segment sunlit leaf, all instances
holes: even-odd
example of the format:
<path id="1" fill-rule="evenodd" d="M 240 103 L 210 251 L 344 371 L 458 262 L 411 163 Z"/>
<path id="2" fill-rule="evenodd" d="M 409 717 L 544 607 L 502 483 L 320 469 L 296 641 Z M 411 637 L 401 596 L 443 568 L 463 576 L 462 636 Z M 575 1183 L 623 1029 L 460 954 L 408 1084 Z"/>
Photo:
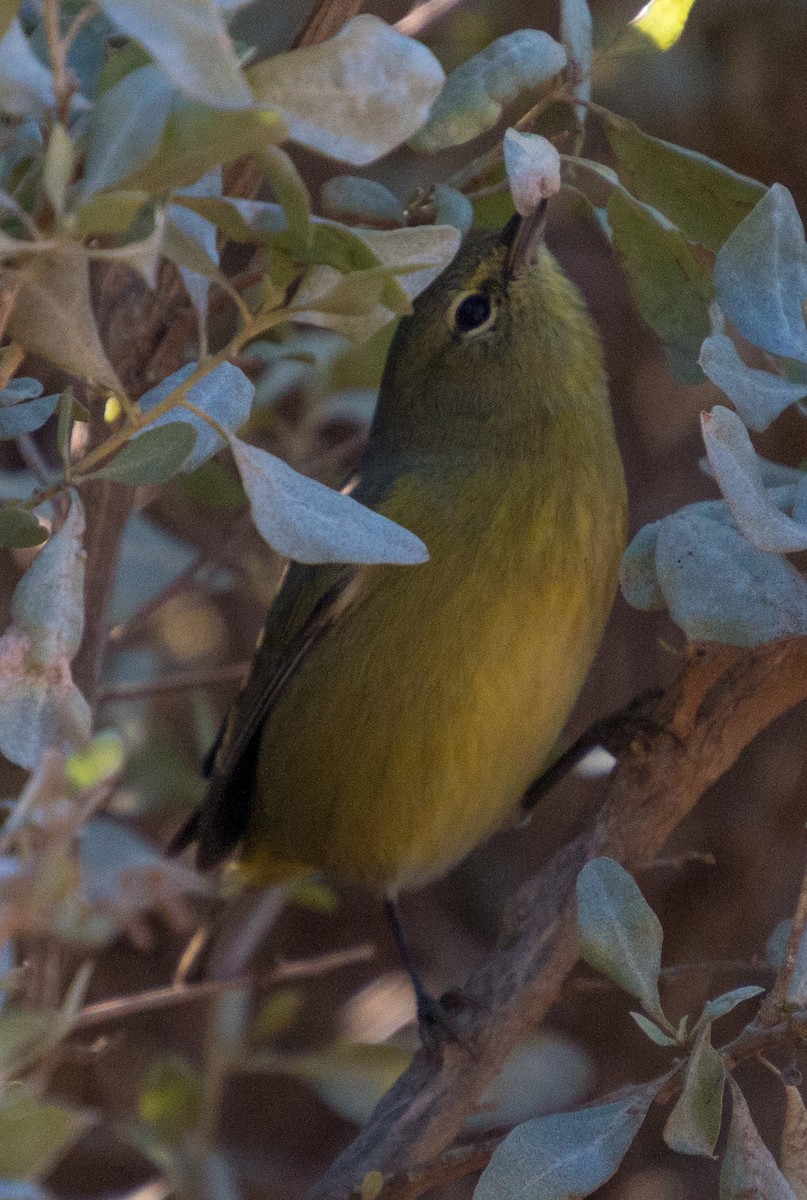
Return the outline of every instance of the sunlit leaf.
<path id="1" fill-rule="evenodd" d="M 621 181 L 634 196 L 659 210 L 690 237 L 716 252 L 738 224 L 754 207 L 765 192 L 765 186 L 750 178 L 737 173 L 702 154 L 650 136 L 625 117 L 609 113 L 604 118 L 605 131 L 615 155 Z"/>
<path id="2" fill-rule="evenodd" d="M 415 564 L 427 561 L 429 553 L 418 537 L 348 496 L 301 475 L 276 456 L 231 436 L 229 440 L 251 507 L 254 522 L 261 536 L 283 555 L 301 562 L 380 563 Z"/>
<path id="3" fill-rule="evenodd" d="M 632 877 L 612 859 L 601 857 L 593 860 L 584 867 L 577 879 L 578 919 L 581 958 L 639 999 L 647 1013 L 666 1025 L 661 1006 L 658 988 L 663 932 L 657 917 L 645 900 Z"/>
<path id="4" fill-rule="evenodd" d="M 137 171 L 155 154 L 162 138 L 173 105 L 175 90 L 159 67 L 149 64 L 129 73 L 117 84 L 104 92 L 95 102 L 88 123 L 88 139 L 84 175 L 80 188 L 81 199 L 85 201 L 95 193 L 114 184 Z"/>
<path id="5" fill-rule="evenodd" d="M 720 307 L 742 335 L 754 344 L 773 353 L 807 362 L 807 329 L 802 306 L 807 298 L 807 250 L 803 225 L 790 192 L 779 184 L 773 184 L 753 210 L 736 228 L 718 254 L 714 270 L 714 282 Z"/>
<path id="6" fill-rule="evenodd" d="M 710 1023 L 706 1022 L 702 1027 L 696 1039 L 686 1066 L 682 1091 L 664 1127 L 663 1135 L 668 1147 L 679 1153 L 712 1157 L 719 1136 L 722 1120 L 723 1095 L 726 1073 L 722 1055 L 711 1045 Z"/>
<path id="7" fill-rule="evenodd" d="M 176 420 L 159 428 L 146 428 L 138 436 L 127 442 L 116 456 L 107 463 L 93 472 L 88 478 L 107 479 L 122 483 L 137 484 L 157 484 L 165 482 L 181 469 L 194 447 L 197 437 L 195 428 L 187 422 Z"/>
<path id="8" fill-rule="evenodd" d="M 253 97 L 241 71 L 235 51 L 221 16 L 212 0 L 173 0 L 169 5 L 160 0 L 99 0 L 103 10 L 121 31 L 145 47 L 173 84 L 192 99 L 223 109 L 243 109 L 252 106 Z"/>
<path id="9" fill-rule="evenodd" d="M 807 1109 L 798 1087 L 792 1084 L 785 1084 L 786 1104 L 785 1118 L 781 1141 L 780 1154 L 781 1171 L 793 1191 L 796 1200 L 807 1200 Z"/>
<path id="10" fill-rule="evenodd" d="M 690 248 L 683 233 L 649 208 L 618 189 L 611 194 L 607 209 L 614 245 L 627 274 L 632 293 L 641 316 L 660 338 L 666 351 L 670 370 L 676 379 L 685 383 L 699 382 L 703 377 L 697 362 L 701 346 L 710 331 L 708 308 L 715 293 L 708 273 Z"/>
<path id="11" fill-rule="evenodd" d="M 523 216 L 534 214 L 541 201 L 555 195 L 560 189 L 560 156 L 552 143 L 540 135 L 519 133 L 515 128 L 506 129 L 503 146 L 505 166 L 516 211 Z"/>
<path id="12" fill-rule="evenodd" d="M 68 781 L 78 790 L 96 787 L 119 772 L 124 763 L 124 743 L 120 734 L 113 730 L 106 730 L 96 735 L 88 745 L 67 758 L 65 768 Z"/>
<path id="13" fill-rule="evenodd" d="M 297 253 L 304 256 L 311 245 L 314 233 L 311 223 L 311 206 L 309 193 L 305 183 L 289 155 L 278 146 L 267 146 L 261 156 L 261 166 L 271 185 L 274 194 L 284 211 L 288 229 Z"/>
<path id="14" fill-rule="evenodd" d="M 789 553 L 807 549 L 807 525 L 802 525 L 782 513 L 771 500 L 763 483 L 755 452 L 747 431 L 737 415 L 723 406 L 717 405 L 709 412 L 701 415 L 703 437 L 712 471 L 740 530 L 754 547 L 769 553 Z"/>
<path id="15" fill-rule="evenodd" d="M 630 24 L 651 40 L 659 50 L 665 51 L 671 48 L 682 34 L 694 0 L 650 0 L 640 11 Z"/>
<path id="16" fill-rule="evenodd" d="M 772 1154 L 764 1144 L 756 1128 L 744 1097 L 733 1078 L 728 1076 L 732 1100 L 732 1114 L 720 1177 L 720 1200 L 796 1200 L 795 1194 L 776 1164 Z"/>
<path id="17" fill-rule="evenodd" d="M 478 54 L 451 72 L 442 91 L 434 104 L 426 124 L 409 142 L 415 149 L 433 152 L 464 143 L 493 127 L 501 117 L 504 106 L 515 100 L 524 91 L 533 89 L 547 82 L 566 66 L 566 50 L 547 33 L 533 29 L 521 29 L 497 39 Z"/>
<path id="18" fill-rule="evenodd" d="M 518 1125 L 496 1149 L 474 1192 L 474 1200 L 500 1200 L 504 1197 L 540 1196 L 542 1200 L 572 1200 L 590 1195 L 614 1175 L 640 1127 L 659 1085 L 655 1084 L 625 1099 L 568 1113 L 550 1115 Z"/>
<path id="19" fill-rule="evenodd" d="M 362 14 L 349 20 L 334 37 L 322 43 L 275 56 L 247 70 L 247 76 L 258 100 L 277 110 L 287 124 L 290 138 L 332 157 L 359 166 L 379 158 L 413 135 L 423 124 L 443 84 L 444 74 L 436 58 L 424 45 L 401 34 L 375 16 Z"/>
<path id="20" fill-rule="evenodd" d="M 733 342 L 725 334 L 714 334 L 704 340 L 698 362 L 703 371 L 730 399 L 746 426 L 756 431 L 762 431 L 788 407 L 807 396 L 807 384 L 794 382 L 770 371 L 749 367 L 742 360 Z"/>
<path id="21" fill-rule="evenodd" d="M 126 232 L 149 199 L 148 194 L 144 191 L 130 190 L 111 190 L 99 193 L 93 196 L 77 210 L 74 220 L 73 231 L 77 237 L 85 237 L 94 234 L 103 233 L 118 235 Z"/>

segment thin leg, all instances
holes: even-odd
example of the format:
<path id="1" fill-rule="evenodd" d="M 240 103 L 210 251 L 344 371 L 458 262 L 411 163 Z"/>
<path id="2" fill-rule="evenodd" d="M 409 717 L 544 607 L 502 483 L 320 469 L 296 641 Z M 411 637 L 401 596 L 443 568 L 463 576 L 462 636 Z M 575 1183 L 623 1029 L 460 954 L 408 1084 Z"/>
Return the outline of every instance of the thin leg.
<path id="1" fill-rule="evenodd" d="M 423 1046 L 434 1051 L 438 1051 L 442 1041 L 447 1040 L 458 1042 L 461 1038 L 441 1000 L 432 996 L 426 989 L 415 965 L 402 925 L 399 912 L 394 901 L 388 898 L 384 902 L 385 912 L 403 965 L 411 981 L 416 998 L 418 1027 Z"/>

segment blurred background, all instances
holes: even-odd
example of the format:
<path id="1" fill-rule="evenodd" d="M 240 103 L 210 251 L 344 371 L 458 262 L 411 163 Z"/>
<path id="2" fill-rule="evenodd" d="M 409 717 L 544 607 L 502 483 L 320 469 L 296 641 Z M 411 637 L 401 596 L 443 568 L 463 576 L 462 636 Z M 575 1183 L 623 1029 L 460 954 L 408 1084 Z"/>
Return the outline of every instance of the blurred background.
<path id="1" fill-rule="evenodd" d="M 242 495 L 227 463 L 216 460 L 188 480 L 142 498 L 141 529 L 122 564 L 102 724 L 123 728 L 133 750 L 113 809 L 159 842 L 167 840 L 201 794 L 198 764 L 236 687 L 237 664 L 247 661 L 281 569 L 242 512 Z M 245 1196 L 258 1200 L 296 1200 L 320 1175 L 400 1068 L 412 1043 L 410 994 L 377 904 L 359 893 L 310 888 L 294 897 L 277 921 L 253 968 L 258 978 L 279 962 L 350 949 L 358 961 L 234 1000 L 253 1007 L 256 1068 L 226 1080 L 220 1134 Z M 803 712 L 795 712 L 765 733 L 700 804 L 665 851 L 671 861 L 643 872 L 639 883 L 665 926 L 665 965 L 716 962 L 716 967 L 678 971 L 663 987 L 664 1008 L 674 1020 L 728 987 L 771 980 L 762 960 L 767 939 L 793 904 L 807 849 Z M 670 52 L 621 63 L 596 85 L 594 98 L 656 135 L 698 150 L 766 183 L 782 182 L 807 212 L 807 5 L 800 0 L 698 0 L 682 38 Z M 714 490 L 700 469 L 699 411 L 720 399 L 709 383 L 685 388 L 671 381 L 660 346 L 638 322 L 615 259 L 595 224 L 561 200 L 552 214 L 548 241 L 584 292 L 602 329 L 630 495 L 632 530 Z M 210 1022 L 236 1019 L 227 1006 L 198 1003 L 139 1015 L 100 1028 L 86 1053 L 62 1064 L 56 1081 L 66 1095 L 106 1113 L 110 1121 L 68 1155 L 49 1183 L 60 1197 L 110 1196 L 154 1175 L 129 1141 L 109 1134 L 143 1108 L 144 1086 L 194 1077 Z M 435 994 L 461 982 L 495 940 L 502 904 L 570 833 L 603 784 L 572 778 L 553 792 L 527 828 L 502 832 L 438 885 L 404 899 L 404 917 L 427 984 Z M 627 997 L 579 972 L 549 1017 L 549 1035 L 523 1047 L 482 1126 L 490 1128 L 658 1074 L 669 1059 L 632 1024 Z M 305 343 L 316 361 L 254 359 L 260 402 L 249 433 L 308 473 L 338 484 L 357 460 L 388 338 L 386 332 L 358 349 L 326 334 Z M 619 597 L 599 656 L 568 729 L 570 740 L 594 719 L 673 677 L 681 665 L 682 637 L 666 617 L 632 611 Z M 624 1200 L 676 1200 L 717 1195 L 717 1164 L 671 1154 L 660 1139 L 661 1118 L 653 1113 L 618 1176 L 601 1194 Z M 503 34 L 526 25 L 558 34 L 558 7 L 543 0 L 466 0 L 423 35 L 448 70 Z M 151 923 L 104 953 L 92 982 L 93 998 L 168 982 L 194 922 Z M 240 37 L 268 53 L 289 46 L 312 5 L 263 0 L 240 15 Z M 375 165 L 369 173 L 404 197 L 479 152 L 475 144 L 435 159 L 405 151 Z M 782 1091 L 763 1066 L 749 1065 L 738 1074 L 764 1137 L 778 1138 Z M 794 465 L 807 457 L 807 425 L 791 409 L 757 443 L 767 457 Z M 603 45 L 637 12 L 630 1 L 592 0 L 596 44 Z M 153 680 L 186 670 L 220 677 L 214 686 L 160 691 Z M 294 152 L 313 193 L 340 165 Z M 390 22 L 400 19 L 410 6 L 390 1 L 365 6 Z M 1 794 L 17 794 L 22 774 L 5 765 Z M 446 1200 L 470 1196 L 471 1180 L 439 1193 Z M 607 149 L 592 131 L 586 153 L 607 160 Z M 20 569 L 1 573 L 4 606 Z M 721 1041 L 732 1036 L 731 1016 L 721 1027 Z M 394 1038 L 382 1051 L 361 1049 Z"/>

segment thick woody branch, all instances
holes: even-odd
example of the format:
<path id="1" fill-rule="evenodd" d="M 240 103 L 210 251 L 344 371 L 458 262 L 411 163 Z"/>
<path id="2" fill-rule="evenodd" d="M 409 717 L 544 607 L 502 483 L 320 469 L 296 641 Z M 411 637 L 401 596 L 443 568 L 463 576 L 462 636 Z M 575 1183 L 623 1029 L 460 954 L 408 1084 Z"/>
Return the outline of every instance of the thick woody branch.
<path id="1" fill-rule="evenodd" d="M 761 730 L 807 697 L 807 639 L 787 639 L 749 651 L 721 647 L 693 648 L 679 680 L 655 706 L 656 731 L 624 757 L 613 774 L 607 801 L 594 828 L 557 853 L 545 869 L 521 889 L 509 906 L 499 947 L 470 979 L 463 992 L 468 1002 L 456 1015 L 463 1041 L 446 1045 L 440 1055 L 421 1050 L 405 1073 L 379 1104 L 372 1118 L 313 1191 L 318 1200 L 346 1200 L 369 1171 L 379 1171 L 386 1177 L 399 1175 L 442 1153 L 454 1140 L 479 1099 L 519 1040 L 543 1019 L 577 960 L 575 881 L 585 861 L 607 853 L 629 867 L 649 862 L 707 789 L 732 766 L 742 751 Z"/>

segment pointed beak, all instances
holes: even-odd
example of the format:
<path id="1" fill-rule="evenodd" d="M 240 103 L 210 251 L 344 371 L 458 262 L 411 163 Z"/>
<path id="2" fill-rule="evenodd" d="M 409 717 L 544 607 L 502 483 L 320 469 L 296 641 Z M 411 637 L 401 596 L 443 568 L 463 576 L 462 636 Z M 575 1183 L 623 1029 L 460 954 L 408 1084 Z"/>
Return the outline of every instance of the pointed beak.
<path id="1" fill-rule="evenodd" d="M 536 249 L 543 239 L 546 221 L 547 200 L 542 200 L 533 213 L 527 216 L 515 215 L 503 230 L 502 241 L 506 248 L 505 274 L 508 280 L 514 280 L 524 275 L 530 268 L 534 260 Z"/>

